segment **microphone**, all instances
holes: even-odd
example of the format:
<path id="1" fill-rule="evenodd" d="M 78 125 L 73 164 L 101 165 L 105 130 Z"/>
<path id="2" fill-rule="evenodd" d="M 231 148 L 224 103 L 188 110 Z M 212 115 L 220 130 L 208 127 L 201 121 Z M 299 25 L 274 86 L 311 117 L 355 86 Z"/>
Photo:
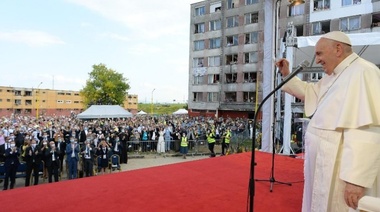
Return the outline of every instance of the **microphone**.
<path id="1" fill-rule="evenodd" d="M 287 82 L 292 78 L 298 74 L 311 63 L 308 62 L 310 61 L 304 60 L 296 67 L 296 69 L 287 76 L 284 78 L 283 82 Z"/>

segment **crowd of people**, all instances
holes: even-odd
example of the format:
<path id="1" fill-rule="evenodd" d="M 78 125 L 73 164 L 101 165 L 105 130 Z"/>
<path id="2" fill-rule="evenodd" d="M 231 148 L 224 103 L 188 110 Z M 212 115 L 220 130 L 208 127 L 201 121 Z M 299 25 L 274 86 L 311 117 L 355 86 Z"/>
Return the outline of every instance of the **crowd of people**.
<path id="1" fill-rule="evenodd" d="M 5 170 L 4 190 L 14 188 L 16 169 L 23 160 L 26 166 L 25 186 L 29 186 L 32 173 L 34 178 L 34 185 L 39 184 L 39 175 L 42 171 L 42 177 L 47 178 L 49 183 L 58 181 L 65 167 L 68 179 L 78 178 L 78 167 L 82 172 L 84 178 L 96 174 L 103 174 L 109 166 L 110 157 L 118 155 L 116 168 L 120 168 L 120 163 L 128 163 L 128 151 L 150 151 L 161 153 L 179 151 L 185 159 L 188 149 L 193 148 L 196 141 L 201 140 L 208 142 L 211 156 L 215 156 L 213 146 L 216 140 L 223 140 L 223 150 L 222 155 L 227 151 L 229 142 L 233 136 L 246 131 L 247 127 L 247 119 L 237 118 L 222 118 L 190 117 L 186 115 L 136 116 L 131 118 L 113 119 L 79 120 L 74 116 L 41 117 L 37 118 L 31 116 L 14 115 L 0 118 L 0 162 L 4 162 Z M 179 141 L 177 149 L 173 141 Z"/>

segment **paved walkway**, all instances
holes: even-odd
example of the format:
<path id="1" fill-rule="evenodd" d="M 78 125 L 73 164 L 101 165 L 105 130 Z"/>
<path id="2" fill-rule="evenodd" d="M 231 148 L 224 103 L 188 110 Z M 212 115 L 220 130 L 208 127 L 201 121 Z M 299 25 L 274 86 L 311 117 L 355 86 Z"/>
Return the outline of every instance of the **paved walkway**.
<path id="1" fill-rule="evenodd" d="M 130 153 L 129 155 L 128 164 L 121 164 L 121 171 L 129 171 L 139 169 L 152 167 L 165 165 L 179 163 L 189 161 L 204 159 L 210 157 L 207 155 L 193 155 L 195 156 L 188 155 L 186 159 L 183 158 L 177 154 L 164 154 L 160 155 L 156 154 L 140 154 Z M 17 178 L 16 180 L 15 189 L 22 187 L 24 187 L 25 183 L 25 178 Z M 67 180 L 66 169 L 63 170 L 63 175 L 60 181 L 64 181 Z M 40 176 L 39 184 L 45 184 L 49 182 L 46 178 L 44 182 Z M 3 181 L 0 184 L 0 192 L 3 188 Z M 31 184 L 33 184 L 33 180 L 31 180 Z"/>
<path id="2" fill-rule="evenodd" d="M 122 170 L 125 171 L 133 170 L 138 169 L 152 167 L 165 165 L 170 164 L 179 163 L 189 161 L 204 159 L 210 157 L 207 155 L 202 155 L 190 156 L 188 155 L 184 160 L 181 156 L 165 155 L 167 156 L 161 155 L 145 155 L 144 158 L 129 158 L 128 160 L 128 164 L 122 164 Z"/>

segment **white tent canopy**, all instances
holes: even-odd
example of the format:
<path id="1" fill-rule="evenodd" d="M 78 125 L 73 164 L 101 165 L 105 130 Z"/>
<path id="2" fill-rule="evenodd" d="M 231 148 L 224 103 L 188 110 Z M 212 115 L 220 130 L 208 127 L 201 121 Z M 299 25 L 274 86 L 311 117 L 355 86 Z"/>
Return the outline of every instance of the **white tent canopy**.
<path id="1" fill-rule="evenodd" d="M 77 115 L 77 118 L 82 119 L 90 119 L 109 118 L 123 118 L 132 117 L 133 115 L 129 112 L 120 106 L 118 105 L 93 105 L 88 108 L 88 109 L 81 113 Z"/>
<path id="2" fill-rule="evenodd" d="M 146 115 L 147 113 L 142 110 L 138 112 L 137 115 Z"/>
<path id="3" fill-rule="evenodd" d="M 188 114 L 188 111 L 185 109 L 180 109 L 174 112 L 172 113 L 175 115 Z"/>
<path id="4" fill-rule="evenodd" d="M 371 33 L 359 33 L 347 34 L 351 41 L 354 51 L 362 57 L 367 60 L 375 64 L 380 65 L 380 57 L 378 56 L 380 49 L 380 32 L 373 32 Z M 312 62 L 314 57 L 315 46 L 317 42 L 321 36 L 309 36 L 305 37 L 296 37 L 297 45 L 294 51 L 294 56 L 293 60 L 294 64 L 293 67 L 299 64 L 304 60 L 309 60 L 307 61 Z M 314 67 L 322 67 L 314 63 L 311 65 Z"/>

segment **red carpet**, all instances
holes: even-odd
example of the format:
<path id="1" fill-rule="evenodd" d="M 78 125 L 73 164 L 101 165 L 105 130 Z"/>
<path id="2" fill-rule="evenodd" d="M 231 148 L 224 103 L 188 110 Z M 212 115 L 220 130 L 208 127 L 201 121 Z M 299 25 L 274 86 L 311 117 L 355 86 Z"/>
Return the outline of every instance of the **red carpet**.
<path id="1" fill-rule="evenodd" d="M 137 170 L 80 179 L 11 190 L 0 192 L 1 211 L 124 211 L 228 211 L 246 211 L 247 207 L 248 182 L 249 178 L 250 153 L 243 153 L 227 156 L 207 159 Z M 273 192 L 269 192 L 270 182 L 256 182 L 256 193 L 254 201 L 256 211 L 301 211 L 301 206 L 303 181 L 303 160 L 275 155 L 275 179 L 284 182 L 297 182 L 290 186 L 278 184 L 274 184 Z M 255 179 L 269 179 L 271 167 L 271 154 L 257 152 L 256 157 L 257 166 L 255 172 Z"/>

